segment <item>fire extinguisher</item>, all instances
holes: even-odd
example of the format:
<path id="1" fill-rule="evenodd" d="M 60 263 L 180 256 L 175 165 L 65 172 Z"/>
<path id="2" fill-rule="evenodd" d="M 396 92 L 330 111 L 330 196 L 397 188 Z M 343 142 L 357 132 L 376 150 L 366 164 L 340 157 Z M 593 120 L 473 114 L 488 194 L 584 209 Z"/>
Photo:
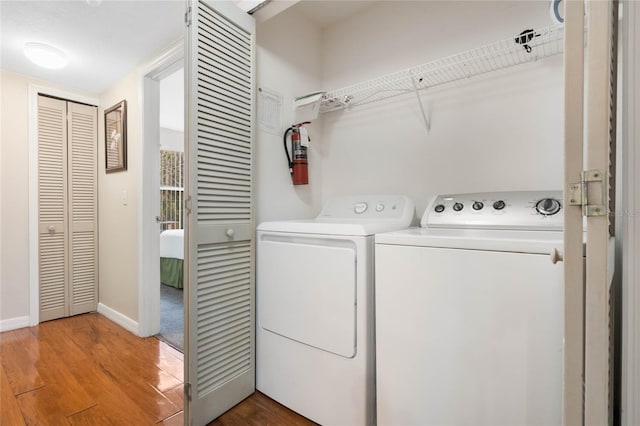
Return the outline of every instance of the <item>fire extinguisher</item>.
<path id="1" fill-rule="evenodd" d="M 306 144 L 302 144 L 300 128 L 304 125 L 311 122 L 303 122 L 292 126 L 285 131 L 283 138 L 284 147 L 288 162 L 289 170 L 294 185 L 304 185 L 308 184 L 308 157 Z M 291 134 L 291 155 L 287 146 L 287 137 L 290 132 Z"/>

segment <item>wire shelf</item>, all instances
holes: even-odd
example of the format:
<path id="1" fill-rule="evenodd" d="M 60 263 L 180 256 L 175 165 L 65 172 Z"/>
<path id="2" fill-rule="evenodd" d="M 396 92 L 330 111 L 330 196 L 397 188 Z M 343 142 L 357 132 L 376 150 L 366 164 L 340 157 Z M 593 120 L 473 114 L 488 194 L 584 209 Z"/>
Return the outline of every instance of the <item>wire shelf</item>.
<path id="1" fill-rule="evenodd" d="M 555 25 L 535 30 L 528 30 L 516 36 L 477 48 L 439 59 L 417 66 L 336 90 L 324 93 L 319 111 L 322 113 L 353 106 L 361 105 L 464 79 L 559 54 L 563 52 L 564 29 L 562 25 Z"/>

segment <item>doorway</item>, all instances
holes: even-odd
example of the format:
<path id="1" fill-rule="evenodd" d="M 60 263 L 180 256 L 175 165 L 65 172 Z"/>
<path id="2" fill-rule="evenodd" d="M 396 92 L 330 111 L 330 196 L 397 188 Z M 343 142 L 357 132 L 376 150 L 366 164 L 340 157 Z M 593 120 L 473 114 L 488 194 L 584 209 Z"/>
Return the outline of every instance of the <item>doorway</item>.
<path id="1" fill-rule="evenodd" d="M 160 226 L 159 242 L 160 282 L 160 330 L 157 337 L 180 351 L 184 351 L 184 306 L 183 283 L 184 245 L 183 197 L 184 192 L 184 72 L 182 67 L 159 81 L 159 154 L 160 158 L 159 179 L 159 205 L 160 213 L 157 220 Z"/>
<path id="2" fill-rule="evenodd" d="M 162 219 L 160 209 L 160 143 L 161 135 L 160 112 L 160 102 L 161 82 L 183 68 L 183 42 L 180 40 L 167 48 L 162 54 L 141 69 L 143 138 L 141 155 L 142 161 L 141 186 L 141 211 L 139 217 L 139 228 L 141 232 L 139 243 L 140 259 L 138 297 L 138 310 L 139 314 L 138 333 L 142 338 L 158 335 L 161 329 L 160 238 Z M 173 111 L 173 117 L 178 113 L 184 121 L 184 108 Z M 163 126 L 173 126 L 168 123 Z"/>

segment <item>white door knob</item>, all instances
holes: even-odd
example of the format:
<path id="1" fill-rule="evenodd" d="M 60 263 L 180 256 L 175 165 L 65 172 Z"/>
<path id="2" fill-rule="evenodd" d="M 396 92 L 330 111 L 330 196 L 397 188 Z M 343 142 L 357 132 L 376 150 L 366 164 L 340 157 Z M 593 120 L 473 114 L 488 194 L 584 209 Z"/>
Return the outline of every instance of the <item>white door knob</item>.
<path id="1" fill-rule="evenodd" d="M 235 232 L 232 228 L 228 228 L 230 229 L 227 229 L 225 233 L 226 233 L 227 237 L 232 238 L 234 236 Z"/>
<path id="2" fill-rule="evenodd" d="M 48 231 L 51 233 L 55 232 L 55 227 L 54 225 L 51 225 L 48 227 Z"/>
<path id="3" fill-rule="evenodd" d="M 558 251 L 559 250 L 555 248 L 551 250 L 550 254 L 550 258 L 552 263 L 555 264 L 559 262 L 563 261 L 563 255 Z"/>

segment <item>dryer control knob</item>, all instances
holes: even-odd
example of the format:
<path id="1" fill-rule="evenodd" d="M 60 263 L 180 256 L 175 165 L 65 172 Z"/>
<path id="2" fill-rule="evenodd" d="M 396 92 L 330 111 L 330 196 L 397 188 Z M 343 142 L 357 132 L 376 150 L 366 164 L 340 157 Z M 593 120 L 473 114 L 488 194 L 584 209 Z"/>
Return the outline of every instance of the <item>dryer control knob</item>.
<path id="1" fill-rule="evenodd" d="M 385 204 L 381 202 L 377 204 L 375 210 L 376 208 L 376 212 L 382 212 L 385 208 Z"/>
<path id="2" fill-rule="evenodd" d="M 462 203 L 455 203 L 453 206 L 453 210 L 457 212 L 463 210 L 464 206 Z"/>
<path id="3" fill-rule="evenodd" d="M 359 202 L 361 203 L 356 203 L 354 206 L 354 211 L 356 214 L 360 214 L 364 213 L 367 209 L 368 207 L 367 203 L 363 202 Z"/>
<path id="4" fill-rule="evenodd" d="M 473 209 L 477 211 L 483 209 L 484 205 L 483 203 L 479 201 L 475 201 L 472 206 Z"/>
<path id="5" fill-rule="evenodd" d="M 560 202 L 555 199 L 547 198 L 538 201 L 536 205 L 536 211 L 541 214 L 547 216 L 553 215 L 559 212 L 561 208 Z"/>
<path id="6" fill-rule="evenodd" d="M 443 204 L 439 204 L 435 206 L 434 211 L 437 213 L 441 213 L 445 210 L 445 206 Z"/>
<path id="7" fill-rule="evenodd" d="M 496 210 L 500 210 L 504 209 L 506 205 L 504 201 L 503 200 L 499 200 L 493 203 L 493 208 Z"/>

